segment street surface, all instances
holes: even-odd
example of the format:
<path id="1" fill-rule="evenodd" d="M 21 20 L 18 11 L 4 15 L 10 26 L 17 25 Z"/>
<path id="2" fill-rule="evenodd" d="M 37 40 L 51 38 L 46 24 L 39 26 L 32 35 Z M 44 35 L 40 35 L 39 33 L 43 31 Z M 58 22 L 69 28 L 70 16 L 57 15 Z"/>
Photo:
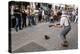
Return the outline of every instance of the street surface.
<path id="1" fill-rule="evenodd" d="M 70 49 L 74 49 L 78 48 L 78 27 L 77 23 L 71 23 L 71 27 L 72 27 L 71 31 L 68 33 L 67 38 L 67 39 L 69 43 L 69 47 L 65 48 L 61 46 L 61 43 L 62 41 L 59 35 L 61 31 L 62 27 L 61 29 L 53 28 L 49 28 L 48 26 L 52 24 L 54 23 L 52 23 L 46 22 L 48 23 L 43 22 L 42 23 L 38 23 L 37 25 L 25 28 L 23 30 L 19 30 L 17 33 L 13 28 L 11 33 L 12 41 L 12 51 L 15 52 L 21 52 L 36 51 L 44 51 L 48 50 L 46 51 L 51 50 L 59 50 Z M 44 37 L 44 35 L 47 35 L 51 38 L 48 40 L 47 41 Z"/>

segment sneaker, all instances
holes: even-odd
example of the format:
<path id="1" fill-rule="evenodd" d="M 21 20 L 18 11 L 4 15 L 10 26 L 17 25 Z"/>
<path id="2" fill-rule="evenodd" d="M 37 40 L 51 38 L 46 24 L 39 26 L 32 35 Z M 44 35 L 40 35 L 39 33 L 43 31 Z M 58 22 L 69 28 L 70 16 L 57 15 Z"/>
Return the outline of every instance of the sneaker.
<path id="1" fill-rule="evenodd" d="M 63 47 L 68 47 L 70 45 L 66 44 L 62 44 Z"/>
<path id="2" fill-rule="evenodd" d="M 65 42 L 61 45 L 64 47 L 68 47 L 69 46 L 68 41 L 63 41 Z"/>

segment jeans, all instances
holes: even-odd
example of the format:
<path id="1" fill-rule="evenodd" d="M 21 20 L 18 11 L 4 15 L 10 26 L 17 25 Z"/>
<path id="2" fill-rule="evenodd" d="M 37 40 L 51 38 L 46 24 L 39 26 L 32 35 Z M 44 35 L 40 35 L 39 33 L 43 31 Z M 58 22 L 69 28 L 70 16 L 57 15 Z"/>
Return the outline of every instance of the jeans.
<path id="1" fill-rule="evenodd" d="M 32 17 L 31 16 L 27 16 L 28 18 L 28 26 L 31 26 L 32 22 Z"/>
<path id="2" fill-rule="evenodd" d="M 69 26 L 64 26 L 64 28 L 61 32 L 60 36 L 64 42 L 66 40 L 66 36 L 71 29 L 71 28 L 70 24 Z"/>
<path id="3" fill-rule="evenodd" d="M 17 32 L 19 27 L 20 30 L 21 28 L 21 18 L 20 17 L 16 17 L 16 23 L 15 28 Z"/>

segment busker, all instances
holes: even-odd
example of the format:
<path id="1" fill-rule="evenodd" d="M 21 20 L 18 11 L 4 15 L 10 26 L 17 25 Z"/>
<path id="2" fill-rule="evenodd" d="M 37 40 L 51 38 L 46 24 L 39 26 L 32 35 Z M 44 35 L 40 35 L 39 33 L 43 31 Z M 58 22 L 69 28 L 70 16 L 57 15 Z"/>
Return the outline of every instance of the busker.
<path id="1" fill-rule="evenodd" d="M 60 19 L 60 25 L 58 24 L 52 25 L 48 27 L 50 27 L 54 26 L 56 28 L 60 28 L 64 27 L 65 28 L 61 31 L 60 36 L 62 40 L 63 41 L 61 45 L 64 47 L 68 47 L 68 41 L 66 40 L 66 36 L 71 29 L 71 26 L 68 18 L 67 15 L 63 14 L 65 13 L 61 14 L 63 13 L 58 13 L 58 15 Z"/>

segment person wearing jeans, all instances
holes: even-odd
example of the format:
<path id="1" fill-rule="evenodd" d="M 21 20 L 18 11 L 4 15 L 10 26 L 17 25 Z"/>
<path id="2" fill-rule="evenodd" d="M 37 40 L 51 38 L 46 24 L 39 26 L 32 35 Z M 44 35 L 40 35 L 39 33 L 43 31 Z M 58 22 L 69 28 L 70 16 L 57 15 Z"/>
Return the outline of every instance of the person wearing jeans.
<path id="1" fill-rule="evenodd" d="M 63 42 L 62 45 L 64 46 L 68 46 L 68 42 L 66 38 L 66 36 L 69 32 L 71 30 L 71 26 L 69 21 L 66 15 L 62 15 L 61 20 L 60 18 L 60 23 L 59 28 L 62 27 L 63 27 L 65 28 L 61 31 L 60 36 Z"/>
<path id="2" fill-rule="evenodd" d="M 61 31 L 60 36 L 62 40 L 62 44 L 60 44 L 64 47 L 68 47 L 68 42 L 66 38 L 66 36 L 69 32 L 71 30 L 71 26 L 68 18 L 67 19 L 67 15 L 63 14 L 62 16 L 62 13 L 59 13 L 58 15 L 60 19 L 60 26 L 59 24 L 55 24 L 54 27 L 56 28 L 60 28 L 64 27 Z"/>
<path id="3" fill-rule="evenodd" d="M 22 22 L 23 20 L 22 28 L 27 27 L 26 22 L 26 15 L 27 15 L 24 10 L 22 13 Z"/>
<path id="4" fill-rule="evenodd" d="M 22 17 L 18 16 L 16 18 L 16 23 L 15 28 L 17 32 L 19 27 L 20 31 L 21 29 L 21 18 Z"/>
<path id="5" fill-rule="evenodd" d="M 20 31 L 21 29 L 21 14 L 19 8 L 20 7 L 16 7 L 15 11 L 14 9 L 15 13 L 16 14 L 14 14 L 16 19 L 16 23 L 15 28 L 17 32 L 19 27 Z"/>

